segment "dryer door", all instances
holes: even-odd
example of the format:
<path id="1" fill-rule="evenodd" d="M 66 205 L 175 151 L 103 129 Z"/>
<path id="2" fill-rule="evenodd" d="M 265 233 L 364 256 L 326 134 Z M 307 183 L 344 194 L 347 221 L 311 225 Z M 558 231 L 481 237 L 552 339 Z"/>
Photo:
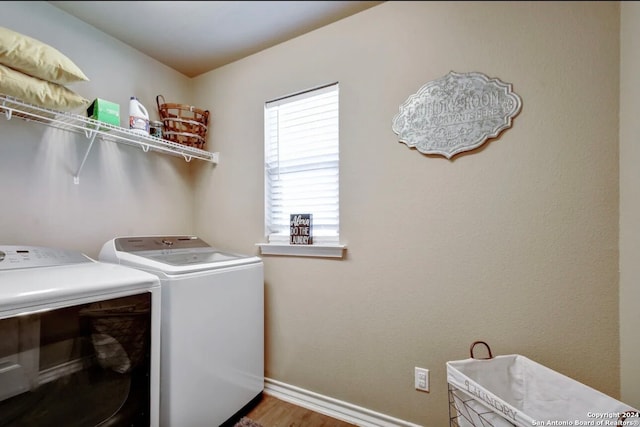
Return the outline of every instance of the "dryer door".
<path id="1" fill-rule="evenodd" d="M 0 426 L 49 426 L 82 427 L 96 426 L 111 420 L 119 422 L 107 425 L 150 426 L 150 380 L 151 292 L 71 306 L 0 319 Z"/>
<path id="2" fill-rule="evenodd" d="M 35 315 L 6 319 L 0 322 L 0 401 L 1 401 L 32 389 L 36 388 L 39 368 L 39 349 L 40 317 Z"/>

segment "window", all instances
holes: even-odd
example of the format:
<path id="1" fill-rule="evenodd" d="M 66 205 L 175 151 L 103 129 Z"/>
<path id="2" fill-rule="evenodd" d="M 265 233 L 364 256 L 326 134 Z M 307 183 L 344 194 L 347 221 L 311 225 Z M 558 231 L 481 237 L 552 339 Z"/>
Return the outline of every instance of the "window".
<path id="1" fill-rule="evenodd" d="M 339 246 L 339 86 L 335 83 L 265 103 L 265 228 L 269 243 L 277 245 L 289 245 L 290 214 L 312 213 L 313 246 Z M 264 254 L 266 245 L 261 245 Z"/>

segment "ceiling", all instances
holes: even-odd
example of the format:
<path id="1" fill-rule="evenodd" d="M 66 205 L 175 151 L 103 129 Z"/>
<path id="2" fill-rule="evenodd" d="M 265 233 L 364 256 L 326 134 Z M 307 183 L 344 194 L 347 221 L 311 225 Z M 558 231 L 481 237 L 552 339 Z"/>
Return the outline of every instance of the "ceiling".
<path id="1" fill-rule="evenodd" d="M 382 3 L 382 1 L 48 1 L 54 6 L 72 15 L 189 77 L 193 77 L 237 60 Z"/>

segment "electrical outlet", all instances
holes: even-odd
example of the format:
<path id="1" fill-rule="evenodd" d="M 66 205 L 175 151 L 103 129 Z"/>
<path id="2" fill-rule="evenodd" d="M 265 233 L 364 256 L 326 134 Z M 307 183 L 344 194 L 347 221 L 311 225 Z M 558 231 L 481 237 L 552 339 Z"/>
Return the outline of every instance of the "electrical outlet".
<path id="1" fill-rule="evenodd" d="M 415 389 L 422 391 L 429 392 L 429 370 L 424 368 L 414 367 L 414 381 Z"/>

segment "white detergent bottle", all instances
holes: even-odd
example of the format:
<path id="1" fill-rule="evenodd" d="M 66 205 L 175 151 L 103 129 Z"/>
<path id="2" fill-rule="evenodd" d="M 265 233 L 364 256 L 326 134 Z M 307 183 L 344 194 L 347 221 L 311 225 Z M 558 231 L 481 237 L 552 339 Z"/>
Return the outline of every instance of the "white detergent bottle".
<path id="1" fill-rule="evenodd" d="M 144 135 L 149 135 L 149 115 L 146 109 L 138 100 L 135 96 L 131 96 L 129 104 L 129 127 L 131 131 Z"/>

